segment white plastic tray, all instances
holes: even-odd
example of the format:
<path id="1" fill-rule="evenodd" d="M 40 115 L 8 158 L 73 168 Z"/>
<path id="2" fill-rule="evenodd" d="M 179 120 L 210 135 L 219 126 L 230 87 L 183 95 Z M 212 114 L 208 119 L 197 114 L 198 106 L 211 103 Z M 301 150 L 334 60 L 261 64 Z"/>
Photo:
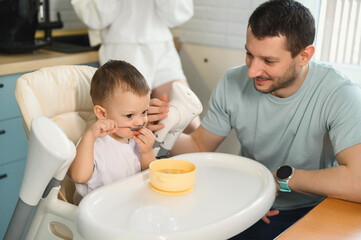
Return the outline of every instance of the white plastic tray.
<path id="1" fill-rule="evenodd" d="M 97 189 L 83 199 L 78 209 L 77 225 L 79 233 L 87 240 L 112 240 L 117 239 L 138 240 L 142 239 L 173 240 L 196 239 L 218 240 L 229 238 L 246 229 L 260 219 L 270 208 L 274 202 L 276 189 L 273 177 L 270 171 L 260 163 L 243 157 L 228 154 L 216 153 L 194 153 L 175 156 L 174 158 L 189 160 L 197 165 L 197 175 L 194 188 L 191 192 L 181 195 L 166 195 L 158 193 L 152 190 L 149 184 L 149 173 L 145 171 L 119 182 Z"/>

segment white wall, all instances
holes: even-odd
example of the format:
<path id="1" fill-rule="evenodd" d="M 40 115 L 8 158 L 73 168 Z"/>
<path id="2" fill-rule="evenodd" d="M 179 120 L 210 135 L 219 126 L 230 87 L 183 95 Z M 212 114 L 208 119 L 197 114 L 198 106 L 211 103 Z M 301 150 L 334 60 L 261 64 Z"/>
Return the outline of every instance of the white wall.
<path id="1" fill-rule="evenodd" d="M 195 13 L 192 19 L 183 25 L 172 29 L 174 35 L 179 36 L 187 43 L 194 43 L 204 45 L 239 49 L 243 49 L 245 44 L 245 39 L 248 19 L 252 12 L 264 0 L 222 0 L 224 1 L 216 0 L 194 0 L 194 7 Z"/>

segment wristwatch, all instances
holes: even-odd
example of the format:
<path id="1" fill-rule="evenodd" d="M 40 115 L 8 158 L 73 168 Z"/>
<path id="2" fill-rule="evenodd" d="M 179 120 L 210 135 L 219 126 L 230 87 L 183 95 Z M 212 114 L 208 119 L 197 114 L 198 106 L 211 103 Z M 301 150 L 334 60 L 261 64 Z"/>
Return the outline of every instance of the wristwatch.
<path id="1" fill-rule="evenodd" d="M 293 177 L 294 173 L 294 168 L 287 165 L 284 165 L 279 168 L 276 173 L 277 180 L 280 186 L 280 188 L 279 190 L 283 192 L 291 192 L 291 190 L 288 185 L 289 180 Z"/>

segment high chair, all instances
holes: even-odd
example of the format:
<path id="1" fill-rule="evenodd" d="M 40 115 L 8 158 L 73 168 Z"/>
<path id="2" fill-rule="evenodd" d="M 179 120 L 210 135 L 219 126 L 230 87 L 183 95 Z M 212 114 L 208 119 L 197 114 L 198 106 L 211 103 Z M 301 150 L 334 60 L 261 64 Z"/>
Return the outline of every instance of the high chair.
<path id="1" fill-rule="evenodd" d="M 24 75 L 17 80 L 15 90 L 15 96 L 22 115 L 25 132 L 29 138 L 31 120 L 37 116 L 44 116 L 54 121 L 64 132 L 75 145 L 84 132 L 95 120 L 92 102 L 90 96 L 90 81 L 96 69 L 90 66 L 70 65 L 63 66 L 47 67 L 31 73 Z M 65 176 L 59 194 L 59 198 L 65 201 L 72 203 L 73 194 L 75 190 L 74 184 Z"/>
<path id="2" fill-rule="evenodd" d="M 32 119 L 41 116 L 52 120 L 65 134 L 67 138 L 76 144 L 84 132 L 96 119 L 93 109 L 93 105 L 90 96 L 90 82 L 96 68 L 88 66 L 72 65 L 66 65 L 62 66 L 48 67 L 34 72 L 23 75 L 17 80 L 15 90 L 15 96 L 22 115 L 24 128 L 28 138 L 30 135 Z M 40 202 L 35 213 L 25 239 L 82 239 L 77 232 L 75 223 L 77 210 L 77 206 L 73 205 L 73 196 L 75 189 L 74 183 L 65 176 L 60 187 L 55 187 L 51 189 L 47 197 Z"/>

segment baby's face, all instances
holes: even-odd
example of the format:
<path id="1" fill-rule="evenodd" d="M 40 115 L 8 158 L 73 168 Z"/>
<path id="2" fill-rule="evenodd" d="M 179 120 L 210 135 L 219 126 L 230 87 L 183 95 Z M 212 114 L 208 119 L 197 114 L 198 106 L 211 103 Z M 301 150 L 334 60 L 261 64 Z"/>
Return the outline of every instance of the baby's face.
<path id="1" fill-rule="evenodd" d="M 119 126 L 132 127 L 137 127 L 143 124 L 143 123 L 147 124 L 148 120 L 147 115 L 147 111 L 149 107 L 150 99 L 150 95 L 149 93 L 143 96 L 139 96 L 131 92 L 115 91 L 114 95 L 111 97 L 106 105 L 107 117 L 109 119 L 111 119 L 117 122 Z M 115 133 L 120 137 L 129 139 L 133 137 L 138 132 L 133 131 L 128 128 L 121 128 Z"/>

